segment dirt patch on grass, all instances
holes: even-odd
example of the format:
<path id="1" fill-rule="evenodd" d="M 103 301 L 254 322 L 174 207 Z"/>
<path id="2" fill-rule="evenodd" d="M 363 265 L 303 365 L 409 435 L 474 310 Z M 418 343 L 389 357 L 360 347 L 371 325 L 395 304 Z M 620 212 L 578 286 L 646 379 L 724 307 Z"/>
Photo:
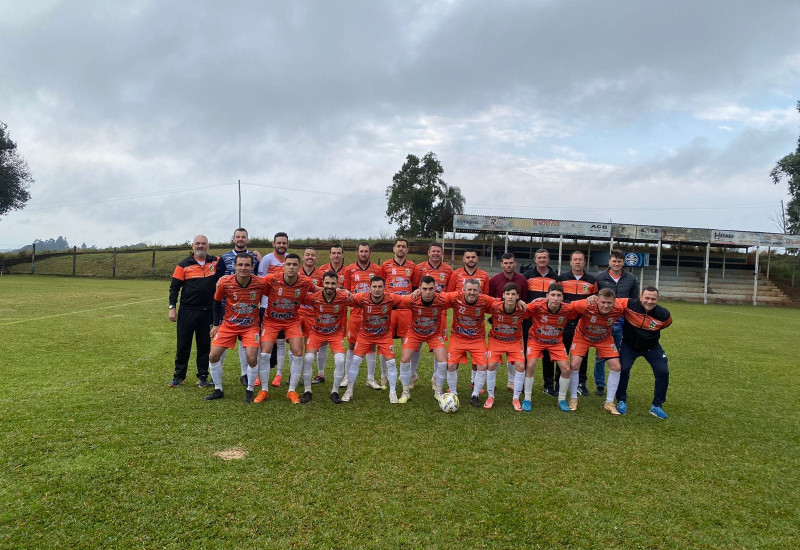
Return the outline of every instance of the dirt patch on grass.
<path id="1" fill-rule="evenodd" d="M 243 459 L 246 455 L 247 451 L 241 447 L 233 447 L 231 448 L 215 452 L 214 455 L 226 461 L 233 460 Z"/>

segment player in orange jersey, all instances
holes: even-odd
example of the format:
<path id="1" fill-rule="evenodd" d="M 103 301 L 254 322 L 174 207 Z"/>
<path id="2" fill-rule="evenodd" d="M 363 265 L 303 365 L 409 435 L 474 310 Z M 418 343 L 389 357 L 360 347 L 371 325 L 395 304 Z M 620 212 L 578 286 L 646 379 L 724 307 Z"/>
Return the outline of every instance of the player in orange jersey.
<path id="1" fill-rule="evenodd" d="M 314 286 L 320 288 L 322 287 L 324 271 L 316 266 L 317 260 L 317 251 L 313 248 L 309 247 L 304 250 L 302 260 L 302 264 L 300 273 L 309 278 Z M 323 344 L 322 348 L 319 349 L 317 358 L 318 368 L 318 376 L 311 382 L 315 384 L 324 382 L 325 378 L 324 374 L 327 357 L 327 344 Z M 304 337 L 308 337 L 313 319 L 313 312 L 309 306 L 302 305 L 300 310 Z"/>
<path id="2" fill-rule="evenodd" d="M 357 244 L 357 261 L 345 268 L 344 289 L 349 291 L 353 294 L 369 292 L 372 278 L 377 277 L 382 277 L 381 267 L 375 263 L 370 261 L 371 251 L 369 242 L 364 241 Z M 351 308 L 347 334 L 348 344 L 348 351 L 346 355 L 346 372 L 349 373 L 355 348 L 360 330 L 361 321 L 363 311 L 359 308 Z M 367 386 L 378 390 L 383 388 L 375 379 L 376 361 L 375 351 L 366 352 L 367 366 Z"/>
<path id="3" fill-rule="evenodd" d="M 329 254 L 330 262 L 324 265 L 320 268 L 323 272 L 332 271 L 337 275 L 338 285 L 338 289 L 344 289 L 345 270 L 343 248 L 340 243 L 335 243 L 330 246 Z M 327 346 L 323 346 L 318 354 L 318 364 L 326 365 L 327 360 Z M 320 355 L 322 355 L 320 364 Z"/>
<path id="4" fill-rule="evenodd" d="M 507 362 L 511 363 L 518 370 L 522 370 L 524 366 L 523 344 L 522 333 L 523 321 L 530 316 L 525 309 L 521 310 L 520 306 L 524 303 L 519 300 L 519 289 L 515 283 L 507 283 L 504 288 L 503 299 L 495 302 L 490 311 L 493 321 L 488 340 L 487 365 L 479 366 L 475 378 L 474 386 L 471 398 L 471 404 L 476 407 L 480 406 L 479 395 L 485 382 L 487 386 L 488 396 L 483 406 L 487 409 L 491 409 L 494 403 L 497 371 L 505 354 Z"/>
<path id="5" fill-rule="evenodd" d="M 268 389 L 267 385 L 270 357 L 279 334 L 284 331 L 291 350 L 290 384 L 287 396 L 290 401 L 298 404 L 299 398 L 295 390 L 302 371 L 303 349 L 303 336 L 299 311 L 301 303 L 307 294 L 317 289 L 307 277 L 299 274 L 300 266 L 300 257 L 296 254 L 291 253 L 286 255 L 282 273 L 278 272 L 265 276 L 265 291 L 269 297 L 269 304 L 263 320 L 261 334 L 261 351 L 259 361 L 259 373 L 263 389 L 256 398 L 254 402 L 260 402 L 267 398 Z"/>
<path id="6" fill-rule="evenodd" d="M 303 378 L 305 389 L 301 402 L 308 402 L 311 398 L 311 377 L 313 360 L 322 346 L 330 347 L 334 355 L 335 366 L 331 398 L 334 403 L 341 403 L 338 391 L 340 383 L 344 376 L 345 351 L 343 345 L 345 325 L 347 318 L 347 304 L 351 302 L 347 291 L 337 289 L 338 279 L 336 272 L 330 271 L 323 274 L 323 290 L 307 295 L 304 304 L 311 309 L 311 320 L 307 338 L 303 369 Z"/>
<path id="7" fill-rule="evenodd" d="M 386 282 L 386 291 L 401 296 L 408 296 L 412 291 L 412 280 L 415 263 L 406 258 L 408 251 L 408 241 L 403 238 L 397 238 L 393 247 L 394 257 L 388 259 L 382 263 L 382 275 Z M 392 314 L 392 322 L 391 331 L 394 338 L 404 339 L 411 321 L 410 311 L 395 309 Z M 382 374 L 386 372 L 385 359 L 381 358 L 381 366 Z M 381 383 L 382 387 L 387 385 L 387 380 L 382 376 Z"/>
<path id="8" fill-rule="evenodd" d="M 352 296 L 353 309 L 360 309 L 362 313 L 362 319 L 356 341 L 352 362 L 348 370 L 348 384 L 346 392 L 342 397 L 342 401 L 350 401 L 353 396 L 353 389 L 363 357 L 376 346 L 379 354 L 386 358 L 390 389 L 390 403 L 398 403 L 398 398 L 396 394 L 397 369 L 395 360 L 393 339 L 390 331 L 392 310 L 400 304 L 403 299 L 399 296 L 385 292 L 385 282 L 381 276 L 374 276 L 370 281 L 370 292 L 356 294 Z"/>
<path id="9" fill-rule="evenodd" d="M 570 388 L 571 396 L 569 407 L 573 411 L 577 406 L 577 390 L 580 366 L 590 347 L 595 347 L 597 359 L 604 359 L 609 368 L 607 391 L 612 400 L 605 402 L 604 409 L 614 415 L 620 415 L 613 401 L 619 384 L 621 367 L 618 349 L 612 335 L 612 328 L 615 322 L 623 316 L 629 300 L 628 298 L 616 298 L 615 292 L 607 287 L 599 290 L 597 295 L 571 304 L 580 317 L 570 351 Z"/>
<path id="10" fill-rule="evenodd" d="M 273 242 L 273 251 L 262 258 L 258 265 L 258 275 L 263 277 L 269 274 L 282 272 L 282 267 L 285 259 L 289 244 L 288 235 L 284 232 L 278 232 L 274 235 Z M 282 374 L 285 358 L 285 334 L 279 334 L 277 341 L 277 352 L 271 355 L 271 366 L 276 366 L 276 375 L 272 383 L 273 386 L 278 387 L 282 381 Z M 268 296 L 263 296 L 261 306 L 262 310 L 261 314 L 263 320 L 263 314 L 268 306 Z"/>
<path id="11" fill-rule="evenodd" d="M 258 370 L 259 331 L 258 327 L 259 305 L 264 287 L 264 279 L 252 275 L 253 259 L 247 252 L 237 254 L 235 264 L 235 274 L 222 277 L 219 281 L 215 290 L 213 312 L 214 321 L 211 331 L 212 344 L 209 357 L 210 363 L 210 371 L 215 388 L 205 399 L 210 401 L 224 396 L 222 382 L 222 360 L 223 352 L 234 347 L 239 338 L 244 349 L 247 361 L 247 386 L 245 396 L 245 403 L 252 403 L 254 385 Z M 224 311 L 222 315 L 222 303 L 224 299 Z"/>
<path id="12" fill-rule="evenodd" d="M 569 367 L 568 357 L 563 342 L 563 333 L 569 320 L 579 317 L 570 304 L 563 303 L 563 287 L 557 283 L 550 283 L 546 298 L 534 300 L 526 308 L 532 318 L 528 336 L 526 353 L 528 366 L 523 370 L 518 368 L 515 375 L 514 402 L 515 410 L 519 410 L 519 394 L 523 387 L 525 392 L 522 410 L 529 412 L 531 408 L 531 395 L 536 364 L 539 357 L 544 361 L 545 353 L 556 363 L 562 374 L 559 383 L 559 397 L 558 404 L 561 409 L 568 412 L 570 410 L 565 401 L 566 390 L 570 380 L 566 375 Z"/>

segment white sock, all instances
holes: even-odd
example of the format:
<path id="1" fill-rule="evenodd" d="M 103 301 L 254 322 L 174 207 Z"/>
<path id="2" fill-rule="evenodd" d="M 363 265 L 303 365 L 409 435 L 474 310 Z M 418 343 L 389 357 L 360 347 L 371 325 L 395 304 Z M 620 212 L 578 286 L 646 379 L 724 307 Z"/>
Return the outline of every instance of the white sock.
<path id="1" fill-rule="evenodd" d="M 335 365 L 332 392 L 339 392 L 339 389 L 341 382 L 345 375 L 345 355 L 342 353 L 335 353 L 334 356 L 334 363 Z"/>
<path id="2" fill-rule="evenodd" d="M 496 385 L 497 371 L 495 370 L 493 371 L 487 371 L 486 383 L 488 396 L 494 398 Z"/>
<path id="3" fill-rule="evenodd" d="M 516 370 L 513 364 L 511 363 L 507 363 L 508 381 L 509 385 L 515 383 L 516 374 Z"/>
<path id="4" fill-rule="evenodd" d="M 518 399 L 523 389 L 525 377 L 525 372 L 516 372 L 515 370 L 515 374 L 513 380 L 514 387 L 513 394 L 513 399 Z"/>
<path id="5" fill-rule="evenodd" d="M 238 354 L 240 362 L 241 370 L 241 375 L 246 375 L 247 373 L 248 363 L 246 355 L 246 351 L 244 347 L 241 342 L 239 342 L 238 349 Z"/>
<path id="6" fill-rule="evenodd" d="M 278 339 L 276 343 L 276 348 L 275 353 L 277 353 L 276 375 L 282 375 L 282 372 L 284 364 L 286 351 L 285 339 Z"/>
<path id="7" fill-rule="evenodd" d="M 410 364 L 412 375 L 417 375 L 418 370 L 418 366 L 420 359 L 420 354 L 419 350 L 412 353 Z"/>
<path id="8" fill-rule="evenodd" d="M 485 383 L 487 379 L 487 371 L 472 371 L 474 380 L 474 387 L 472 393 L 473 396 L 478 396 Z"/>
<path id="9" fill-rule="evenodd" d="M 358 375 L 359 369 L 363 359 L 362 357 L 354 355 L 349 369 L 347 373 L 348 379 L 348 384 L 347 389 L 352 391 L 355 381 Z"/>
<path id="10" fill-rule="evenodd" d="M 305 388 L 305 391 L 311 391 L 310 388 L 311 376 L 314 357 L 314 354 L 310 353 L 306 353 L 304 356 L 303 367 L 303 380 Z M 308 376 L 308 381 L 306 380 L 306 376 Z"/>
<path id="11" fill-rule="evenodd" d="M 400 377 L 401 385 L 405 388 L 410 385 L 411 371 L 411 363 L 401 363 L 400 368 Z"/>
<path id="12" fill-rule="evenodd" d="M 435 372 L 434 370 L 435 385 L 441 388 L 444 384 L 445 378 L 446 378 L 447 368 L 446 363 L 439 363 L 434 360 L 434 364 Z"/>
<path id="13" fill-rule="evenodd" d="M 260 382 L 261 382 L 261 390 L 269 392 L 269 381 L 270 365 L 271 353 L 260 353 L 259 356 L 258 366 Z"/>
<path id="14" fill-rule="evenodd" d="M 256 365 L 252 367 L 248 366 L 246 370 L 247 382 L 247 390 L 252 391 L 254 390 L 255 381 L 258 376 L 259 371 L 258 362 Z"/>
<path id="15" fill-rule="evenodd" d="M 354 354 L 354 350 L 349 349 L 346 351 L 345 364 L 345 373 L 349 372 L 350 366 L 351 366 Z"/>
<path id="16" fill-rule="evenodd" d="M 606 398 L 606 402 L 614 402 L 615 397 L 618 386 L 621 372 L 617 371 L 609 370 L 608 382 L 606 387 L 607 393 Z"/>
<path id="17" fill-rule="evenodd" d="M 534 382 L 534 376 L 527 377 L 527 375 L 524 379 L 524 400 L 529 401 L 531 400 L 532 389 Z"/>
<path id="18" fill-rule="evenodd" d="M 303 368 L 302 361 L 302 357 L 297 357 L 291 356 L 290 369 L 290 374 L 289 391 L 295 391 L 301 377 Z"/>
<path id="19" fill-rule="evenodd" d="M 388 366 L 386 358 L 382 356 L 380 356 L 381 375 L 381 379 L 388 377 Z"/>
<path id="20" fill-rule="evenodd" d="M 396 387 L 398 375 L 396 361 L 394 358 L 386 359 L 387 374 L 389 385 L 389 392 L 396 392 Z"/>
<path id="21" fill-rule="evenodd" d="M 559 380 L 559 388 L 558 401 L 566 401 L 566 394 L 571 381 L 569 377 L 566 378 L 562 376 Z"/>
<path id="22" fill-rule="evenodd" d="M 371 352 L 366 355 L 367 369 L 367 380 L 375 380 L 376 362 L 376 354 L 373 352 Z"/>
<path id="23" fill-rule="evenodd" d="M 324 378 L 325 374 L 325 368 L 327 360 L 328 354 L 328 347 L 329 347 L 327 343 L 323 343 L 320 348 L 317 354 L 317 359 L 318 375 Z"/>
<path id="24" fill-rule="evenodd" d="M 471 383 L 473 384 L 475 383 L 476 373 L 478 371 L 474 370 L 471 370 Z"/>
<path id="25" fill-rule="evenodd" d="M 457 369 L 452 371 L 447 370 L 446 377 L 450 392 L 457 394 L 457 389 L 458 373 Z"/>
<path id="26" fill-rule="evenodd" d="M 577 398 L 577 393 L 579 381 L 579 371 L 570 371 L 570 383 L 569 381 L 570 397 L 573 398 Z"/>
<path id="27" fill-rule="evenodd" d="M 222 361 L 217 361 L 219 362 L 210 363 L 209 368 L 210 373 L 216 389 L 222 390 Z"/>

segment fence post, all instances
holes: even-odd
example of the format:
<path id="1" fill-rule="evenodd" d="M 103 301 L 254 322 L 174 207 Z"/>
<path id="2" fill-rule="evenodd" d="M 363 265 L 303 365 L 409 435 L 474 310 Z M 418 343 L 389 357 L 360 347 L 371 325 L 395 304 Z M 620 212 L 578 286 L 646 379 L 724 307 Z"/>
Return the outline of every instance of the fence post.
<path id="1" fill-rule="evenodd" d="M 152 257 L 151 276 L 155 276 L 155 270 L 156 252 L 156 248 L 154 245 Z"/>
<path id="2" fill-rule="evenodd" d="M 73 246 L 73 260 L 72 277 L 76 276 L 76 256 L 77 246 Z"/>
<path id="3" fill-rule="evenodd" d="M 31 267 L 31 274 L 35 274 L 35 243 L 32 243 L 32 248 Z"/>
<path id="4" fill-rule="evenodd" d="M 112 274 L 112 278 L 116 278 L 116 273 L 117 253 L 117 249 L 118 248 L 114 247 L 113 254 Z"/>

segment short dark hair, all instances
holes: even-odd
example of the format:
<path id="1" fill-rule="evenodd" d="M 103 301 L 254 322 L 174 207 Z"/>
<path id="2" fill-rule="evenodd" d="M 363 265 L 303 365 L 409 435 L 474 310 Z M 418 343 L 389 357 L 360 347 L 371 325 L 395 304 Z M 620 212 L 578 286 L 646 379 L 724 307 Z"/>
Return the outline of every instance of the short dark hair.
<path id="1" fill-rule="evenodd" d="M 583 256 L 585 261 L 586 257 L 586 255 L 583 251 L 579 250 L 574 250 L 570 255 L 570 259 L 571 259 L 577 254 L 579 254 Z"/>
<path id="2" fill-rule="evenodd" d="M 441 243 L 435 242 L 431 242 L 428 248 L 428 250 L 429 250 L 434 247 L 437 247 L 443 250 L 443 246 Z"/>
<path id="3" fill-rule="evenodd" d="M 298 254 L 294 253 L 289 253 L 285 255 L 284 263 L 286 260 L 293 259 L 297 259 L 300 263 L 301 259 L 300 256 Z"/>
<path id="4" fill-rule="evenodd" d="M 343 246 L 339 243 L 332 243 L 330 247 L 331 249 L 336 248 L 337 248 L 343 251 Z"/>
<path id="5" fill-rule="evenodd" d="M 503 254 L 501 258 L 502 260 L 511 259 L 515 259 L 515 258 L 514 254 L 510 252 L 507 252 Z"/>
<path id="6" fill-rule="evenodd" d="M 385 280 L 383 277 L 379 276 L 373 276 L 370 280 L 370 285 L 374 282 L 381 282 L 385 284 Z"/>
<path id="7" fill-rule="evenodd" d="M 610 256 L 611 258 L 624 259 L 624 254 L 622 250 L 616 249 L 612 249 L 610 252 Z"/>
<path id="8" fill-rule="evenodd" d="M 246 252 L 236 253 L 234 264 L 239 259 L 244 258 L 249 259 L 252 267 L 254 265 L 253 258 L 249 253 Z"/>
<path id="9" fill-rule="evenodd" d="M 420 284 L 424 283 L 427 284 L 435 284 L 435 280 L 432 276 L 428 275 L 424 275 L 420 280 Z"/>
<path id="10" fill-rule="evenodd" d="M 338 283 L 338 276 L 335 271 L 329 270 L 323 274 L 323 280 L 327 278 L 333 278 L 337 280 Z"/>
<path id="11" fill-rule="evenodd" d="M 409 244 L 407 239 L 400 237 L 399 237 L 395 239 L 395 245 L 400 242 L 404 242 L 408 247 L 408 243 Z"/>
<path id="12" fill-rule="evenodd" d="M 563 286 L 558 283 L 554 282 L 549 285 L 548 289 L 548 293 L 553 291 L 557 291 L 562 293 L 563 294 L 564 293 Z"/>
<path id="13" fill-rule="evenodd" d="M 539 254 L 547 254 L 547 255 L 549 259 L 549 252 L 547 249 L 541 248 L 539 250 L 538 248 L 534 254 L 534 256 L 535 256 Z"/>
<path id="14" fill-rule="evenodd" d="M 287 240 L 288 242 L 288 234 L 285 232 L 280 232 L 276 233 L 273 239 L 273 241 L 277 240 L 277 238 L 281 237 L 285 237 Z"/>
<path id="15" fill-rule="evenodd" d="M 646 291 L 650 292 L 654 292 L 657 294 L 659 294 L 657 287 L 650 285 L 652 286 L 647 286 L 642 289 L 642 292 Z"/>
<path id="16" fill-rule="evenodd" d="M 468 249 L 463 252 L 463 255 L 465 255 L 469 253 L 475 253 L 477 256 L 477 250 L 475 249 Z"/>
<path id="17" fill-rule="evenodd" d="M 233 234 L 235 235 L 238 232 L 243 232 L 249 235 L 248 231 L 244 228 L 242 227 L 238 227 L 240 228 L 235 229 Z"/>
<path id="18" fill-rule="evenodd" d="M 357 249 L 363 246 L 365 246 L 371 250 L 371 247 L 369 242 L 367 241 L 362 241 L 357 244 Z"/>
<path id="19" fill-rule="evenodd" d="M 519 289 L 517 284 L 512 282 L 506 284 L 503 288 L 503 292 L 511 291 L 515 291 L 519 293 Z"/>

